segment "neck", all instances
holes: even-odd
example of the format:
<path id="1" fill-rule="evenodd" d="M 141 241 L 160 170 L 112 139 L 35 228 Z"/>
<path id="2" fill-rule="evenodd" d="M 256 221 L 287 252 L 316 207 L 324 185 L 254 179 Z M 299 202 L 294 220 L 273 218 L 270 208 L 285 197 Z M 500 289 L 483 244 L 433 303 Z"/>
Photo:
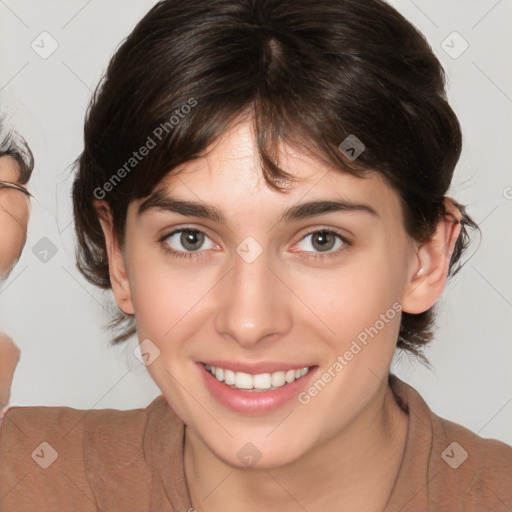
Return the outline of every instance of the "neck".
<path id="1" fill-rule="evenodd" d="M 201 440 L 187 427 L 185 433 L 185 474 L 192 503 L 197 510 L 203 512 L 260 511 L 264 508 L 268 512 L 306 510 L 311 512 L 332 509 L 348 512 L 364 510 L 368 512 L 383 510 L 391 494 L 401 463 L 407 435 L 408 416 L 397 404 L 390 388 L 386 384 L 378 393 L 359 416 L 349 425 L 326 442 L 286 466 L 269 469 L 235 469 L 216 457 Z"/>

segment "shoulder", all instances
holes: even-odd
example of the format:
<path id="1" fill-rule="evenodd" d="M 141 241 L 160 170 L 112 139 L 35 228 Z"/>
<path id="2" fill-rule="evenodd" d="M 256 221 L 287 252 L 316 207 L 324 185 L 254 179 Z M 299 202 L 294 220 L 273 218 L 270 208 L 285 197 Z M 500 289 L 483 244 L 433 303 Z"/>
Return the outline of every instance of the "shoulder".
<path id="1" fill-rule="evenodd" d="M 75 440 L 95 437 L 100 442 L 107 439 L 111 442 L 120 437 L 137 437 L 143 433 L 145 425 L 152 412 L 162 405 L 163 397 L 159 396 L 145 408 L 126 410 L 109 409 L 87 410 L 78 409 L 62 406 L 34 406 L 12 407 L 8 408 L 0 424 L 0 448 L 7 451 L 13 442 L 17 441 L 26 444 L 42 438 L 54 441 L 56 445 L 65 446 L 70 439 Z"/>
<path id="2" fill-rule="evenodd" d="M 466 485 L 468 498 L 484 495 L 494 496 L 502 499 L 512 507 L 512 447 L 504 442 L 494 439 L 481 437 L 467 428 L 461 425 L 440 417 L 432 413 L 432 423 L 439 442 L 434 444 L 439 452 L 442 448 L 441 455 L 446 471 L 455 471 L 461 484 Z"/>
<path id="3" fill-rule="evenodd" d="M 512 510 L 512 447 L 501 441 L 481 437 L 467 428 L 437 415 L 433 412 L 415 389 L 394 376 L 390 376 L 390 385 L 400 406 L 409 412 L 409 424 L 403 464 L 400 476 L 403 494 L 410 497 L 411 510 L 419 509 L 427 504 L 432 510 L 497 511 Z"/>
<path id="4" fill-rule="evenodd" d="M 102 478 L 106 474 L 113 474 L 122 469 L 126 477 L 126 468 L 137 471 L 143 482 L 146 468 L 143 451 L 144 434 L 148 422 L 152 415 L 169 408 L 162 395 L 145 408 L 121 411 L 113 409 L 83 410 L 66 407 L 12 407 L 7 410 L 0 426 L 0 496 L 7 496 L 1 501 L 6 510 L 28 510 L 36 503 L 48 504 L 47 510 L 55 510 L 67 506 L 85 511 L 96 510 L 97 491 L 94 487 L 94 477 Z"/>

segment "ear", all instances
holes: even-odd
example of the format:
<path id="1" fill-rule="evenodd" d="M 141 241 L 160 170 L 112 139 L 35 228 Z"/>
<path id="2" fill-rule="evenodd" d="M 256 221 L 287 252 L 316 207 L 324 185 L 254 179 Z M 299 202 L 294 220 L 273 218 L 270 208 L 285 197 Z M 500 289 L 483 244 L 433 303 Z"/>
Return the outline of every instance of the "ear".
<path id="1" fill-rule="evenodd" d="M 95 200 L 94 205 L 98 213 L 98 217 L 104 234 L 106 247 L 108 258 L 110 281 L 115 298 L 119 308 L 126 314 L 134 314 L 134 310 L 131 295 L 130 283 L 128 277 L 124 256 L 114 232 L 112 214 L 108 204 L 102 200 Z"/>
<path id="2" fill-rule="evenodd" d="M 441 295 L 445 287 L 447 279 L 451 257 L 461 230 L 461 213 L 450 198 L 445 198 L 444 204 L 447 211 L 447 215 L 442 216 L 438 223 L 435 234 L 431 240 L 420 245 L 417 249 L 416 255 L 417 263 L 412 267 L 413 275 L 409 278 L 402 301 L 402 308 L 404 312 L 415 314 L 421 313 L 432 307 Z"/>

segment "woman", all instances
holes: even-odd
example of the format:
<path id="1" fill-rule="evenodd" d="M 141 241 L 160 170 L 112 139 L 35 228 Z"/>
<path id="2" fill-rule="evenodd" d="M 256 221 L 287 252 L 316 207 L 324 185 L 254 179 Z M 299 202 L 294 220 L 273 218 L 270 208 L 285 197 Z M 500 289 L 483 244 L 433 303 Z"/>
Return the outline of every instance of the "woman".
<path id="1" fill-rule="evenodd" d="M 33 159 L 30 150 L 26 144 L 13 133 L 5 135 L 0 122 L 0 280 L 5 280 L 20 256 L 25 243 L 30 210 L 30 204 L 27 198 L 31 196 L 25 187 L 29 179 L 33 168 Z M 9 402 L 11 382 L 15 367 L 19 359 L 19 349 L 7 335 L 0 331 L 0 420 Z"/>
<path id="2" fill-rule="evenodd" d="M 442 68 L 421 35 L 390 6 L 377 0 L 193 2 L 162 1 L 155 5 L 118 49 L 95 96 L 85 123 L 85 149 L 78 160 L 73 192 L 79 267 L 90 282 L 113 291 L 120 313 L 113 320 L 118 344 L 137 333 L 144 364 L 163 393 L 145 409 L 80 411 L 61 407 L 11 408 L 5 416 L 0 437 L 0 510 L 262 510 L 342 510 L 347 511 L 506 510 L 511 508 L 512 448 L 498 441 L 479 438 L 465 428 L 435 416 L 415 390 L 389 373 L 396 347 L 419 354 L 432 337 L 433 309 L 468 242 L 467 227 L 477 227 L 460 204 L 446 195 L 462 147 L 459 121 L 446 101 Z"/>

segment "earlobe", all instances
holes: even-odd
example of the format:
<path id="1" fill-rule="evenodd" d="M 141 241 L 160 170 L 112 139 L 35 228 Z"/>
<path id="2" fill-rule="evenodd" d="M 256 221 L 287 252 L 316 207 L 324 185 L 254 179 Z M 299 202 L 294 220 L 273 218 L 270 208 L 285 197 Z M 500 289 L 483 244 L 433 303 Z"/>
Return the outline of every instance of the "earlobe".
<path id="1" fill-rule="evenodd" d="M 432 307 L 441 295 L 445 287 L 451 258 L 462 227 L 460 223 L 461 214 L 450 198 L 445 198 L 445 205 L 447 212 L 439 221 L 434 235 L 432 239 L 420 245 L 416 253 L 416 264 L 414 268 L 414 273 L 407 285 L 402 302 L 404 312 L 415 314 L 421 313 Z"/>
<path id="2" fill-rule="evenodd" d="M 114 231 L 112 216 L 109 206 L 104 200 L 95 200 L 94 205 L 98 213 L 98 218 L 102 228 L 104 236 L 108 259 L 110 280 L 113 293 L 119 308 L 126 314 L 134 314 L 130 285 L 125 263 L 123 255 Z"/>

